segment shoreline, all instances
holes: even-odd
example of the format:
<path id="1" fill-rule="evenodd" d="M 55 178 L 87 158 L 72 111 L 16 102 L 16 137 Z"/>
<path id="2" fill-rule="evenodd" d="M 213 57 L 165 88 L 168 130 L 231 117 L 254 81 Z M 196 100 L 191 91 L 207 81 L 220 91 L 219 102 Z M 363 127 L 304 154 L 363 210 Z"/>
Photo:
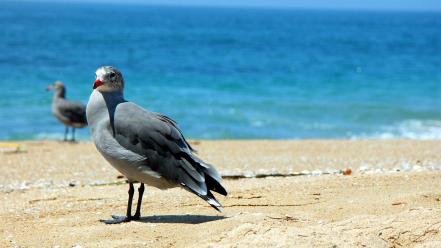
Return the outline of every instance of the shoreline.
<path id="1" fill-rule="evenodd" d="M 106 225 L 99 220 L 109 219 L 112 214 L 124 214 L 127 198 L 127 186 L 124 179 L 102 158 L 91 142 L 68 143 L 55 141 L 41 141 L 5 142 L 19 144 L 21 148 L 18 152 L 0 152 L 0 196 L 2 200 L 0 215 L 3 221 L 0 225 L 0 247 L 18 246 L 71 247 L 77 245 L 84 247 L 117 247 L 121 246 L 140 247 L 249 247 L 288 246 L 305 247 L 330 247 L 335 246 L 366 247 L 389 247 L 393 246 L 420 247 L 438 247 L 441 243 L 441 179 L 441 141 L 401 140 L 330 140 L 272 141 L 264 140 L 242 141 L 233 140 L 223 141 L 191 140 L 191 144 L 197 149 L 201 158 L 214 165 L 224 175 L 239 173 L 246 177 L 223 179 L 229 193 L 227 197 L 215 195 L 224 206 L 223 213 L 217 213 L 197 197 L 179 188 L 162 191 L 147 185 L 141 220 L 117 225 Z M 316 171 L 341 170 L 337 173 L 323 175 Z M 281 173 L 281 176 L 258 177 L 259 174 Z M 310 172 L 302 175 L 284 176 L 294 172 Z"/>

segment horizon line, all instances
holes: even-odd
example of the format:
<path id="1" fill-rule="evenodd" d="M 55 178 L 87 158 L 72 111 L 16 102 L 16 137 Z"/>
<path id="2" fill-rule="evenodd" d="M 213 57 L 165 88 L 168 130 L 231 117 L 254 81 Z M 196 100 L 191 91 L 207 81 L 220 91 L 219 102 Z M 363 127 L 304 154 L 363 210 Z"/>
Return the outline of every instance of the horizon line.
<path id="1" fill-rule="evenodd" d="M 70 4 L 78 5 L 87 4 L 99 5 L 106 4 L 112 5 L 139 6 L 164 7 L 192 7 L 209 8 L 232 9 L 258 9 L 281 10 L 306 10 L 329 11 L 357 11 L 380 12 L 419 12 L 440 13 L 441 9 L 427 8 L 390 8 L 386 7 L 382 8 L 374 7 L 332 7 L 316 6 L 312 7 L 291 5 L 280 5 L 276 6 L 266 5 L 251 5 L 241 4 L 237 5 L 227 4 L 199 4 L 189 3 L 185 4 L 179 3 L 149 3 L 134 1 L 121 2 L 115 1 L 106 2 L 99 0 L 94 0 L 90 1 L 84 0 L 64 0 L 60 1 L 52 0 L 7 0 L 2 3 L 21 3 L 44 4 L 57 4 L 55 5 Z"/>

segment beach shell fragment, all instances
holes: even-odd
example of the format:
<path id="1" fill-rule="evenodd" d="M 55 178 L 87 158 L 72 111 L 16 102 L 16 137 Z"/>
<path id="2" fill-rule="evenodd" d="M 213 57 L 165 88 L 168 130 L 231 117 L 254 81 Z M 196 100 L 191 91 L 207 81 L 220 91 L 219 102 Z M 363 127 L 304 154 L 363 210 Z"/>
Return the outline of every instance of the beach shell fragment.
<path id="1" fill-rule="evenodd" d="M 352 171 L 349 167 L 347 170 L 346 168 L 343 172 L 343 175 L 351 175 L 352 173 Z"/>

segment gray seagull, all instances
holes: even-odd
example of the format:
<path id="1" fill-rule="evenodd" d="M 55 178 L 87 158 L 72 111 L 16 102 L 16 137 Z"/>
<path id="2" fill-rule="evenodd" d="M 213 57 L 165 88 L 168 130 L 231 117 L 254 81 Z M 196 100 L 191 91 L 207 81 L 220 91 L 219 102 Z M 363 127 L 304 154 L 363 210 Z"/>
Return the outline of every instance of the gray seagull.
<path id="1" fill-rule="evenodd" d="M 164 189 L 180 186 L 208 202 L 214 208 L 219 211 L 222 206 L 216 199 L 211 191 L 224 195 L 228 194 L 221 184 L 222 178 L 215 168 L 203 161 L 195 155 L 195 151 L 186 140 L 175 122 L 167 116 L 144 109 L 137 105 L 124 99 L 124 80 L 120 71 L 114 67 L 105 66 L 99 68 L 96 72 L 96 80 L 87 107 L 87 118 L 96 148 L 108 162 L 127 178 L 129 183 L 127 214 L 123 217 L 113 216 L 115 223 L 139 219 L 141 215 L 141 205 L 145 184 Z M 140 182 L 138 202 L 135 214 L 131 216 L 131 209 L 134 192 L 134 182 Z"/>
<path id="2" fill-rule="evenodd" d="M 86 114 L 86 106 L 80 102 L 67 100 L 66 97 L 66 88 L 64 84 L 60 81 L 56 81 L 53 85 L 49 85 L 47 88 L 48 91 L 54 91 L 53 99 L 52 104 L 52 113 L 59 121 L 65 125 L 64 141 L 67 141 L 68 131 L 69 133 L 69 127 L 72 127 L 72 137 L 71 141 L 75 141 L 75 128 L 82 128 L 87 125 Z"/>

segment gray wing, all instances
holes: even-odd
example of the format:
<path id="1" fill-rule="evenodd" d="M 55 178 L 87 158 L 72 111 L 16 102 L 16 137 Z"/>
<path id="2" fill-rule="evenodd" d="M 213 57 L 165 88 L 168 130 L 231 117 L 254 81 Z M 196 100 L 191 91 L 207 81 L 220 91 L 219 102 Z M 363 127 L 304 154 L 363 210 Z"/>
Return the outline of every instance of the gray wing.
<path id="1" fill-rule="evenodd" d="M 191 151 L 196 153 L 197 152 L 187 141 L 183 135 L 182 132 L 175 121 L 169 117 L 161 114 L 160 113 L 150 112 L 152 114 L 156 116 L 156 118 L 172 126 L 179 132 L 181 139 L 185 144 Z"/>
<path id="2" fill-rule="evenodd" d="M 61 115 L 62 115 L 70 121 L 74 123 L 82 123 L 86 124 L 87 123 L 86 114 L 86 107 L 82 103 L 73 101 L 62 100 L 57 102 L 57 108 L 59 111 Z"/>
<path id="3" fill-rule="evenodd" d="M 215 198 L 210 191 L 214 191 L 227 196 L 227 192 L 221 184 L 221 177 L 217 171 L 210 165 L 204 162 L 191 152 L 194 151 L 185 139 L 174 121 L 170 118 L 163 115 L 147 111 L 134 104 L 129 102 L 125 102 L 118 105 L 115 111 L 113 123 L 114 135 L 115 139 L 125 148 L 143 156 L 147 157 L 146 164 L 150 169 L 156 172 L 166 179 L 179 184 L 191 192 L 194 193 L 206 201 L 217 210 L 221 205 Z"/>

